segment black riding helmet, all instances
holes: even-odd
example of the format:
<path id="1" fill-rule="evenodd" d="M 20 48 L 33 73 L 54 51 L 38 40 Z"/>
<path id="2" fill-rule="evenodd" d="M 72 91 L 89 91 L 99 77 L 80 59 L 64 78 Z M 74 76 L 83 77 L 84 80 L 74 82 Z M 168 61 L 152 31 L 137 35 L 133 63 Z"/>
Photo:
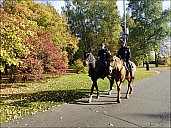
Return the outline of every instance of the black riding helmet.
<path id="1" fill-rule="evenodd" d="M 105 44 L 103 43 L 100 44 L 100 45 L 103 50 L 105 48 Z"/>
<path id="2" fill-rule="evenodd" d="M 124 46 L 125 44 L 126 43 L 122 40 L 120 40 L 118 44 L 121 46 Z"/>

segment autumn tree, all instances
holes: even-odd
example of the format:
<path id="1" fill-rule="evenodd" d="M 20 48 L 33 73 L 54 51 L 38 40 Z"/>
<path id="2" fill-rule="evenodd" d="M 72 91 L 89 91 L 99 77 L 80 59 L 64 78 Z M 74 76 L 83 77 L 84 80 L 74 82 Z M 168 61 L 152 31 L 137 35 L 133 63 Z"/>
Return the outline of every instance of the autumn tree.
<path id="1" fill-rule="evenodd" d="M 54 8 L 54 7 L 49 4 L 48 5 L 35 3 L 33 0 L 24 1 L 20 0 L 4 0 L 1 6 L 1 39 L 2 42 L 1 47 L 1 63 L 0 67 L 2 72 L 4 71 L 5 65 L 14 65 L 19 68 L 20 74 L 25 73 L 35 77 L 36 76 L 41 77 L 41 74 L 44 72 L 54 73 L 59 76 L 65 72 L 68 66 L 68 47 L 71 47 L 74 54 L 78 48 L 77 44 L 78 42 L 77 38 L 73 35 L 72 35 L 66 22 L 66 17 L 60 17 Z"/>
<path id="2" fill-rule="evenodd" d="M 19 58 L 17 57 L 21 56 L 25 57 L 27 56 L 29 52 L 29 48 L 25 46 L 24 42 L 28 39 L 28 35 L 32 35 L 33 34 L 31 30 L 25 28 L 28 28 L 28 26 L 35 25 L 33 24 L 35 23 L 24 20 L 19 17 L 6 13 L 1 7 L 0 12 L 0 16 L 1 22 L 0 27 L 1 31 L 0 35 L 1 41 L 1 45 L 0 50 L 1 48 L 0 65 L 0 69 L 3 73 L 5 66 L 5 64 L 12 65 L 12 64 L 17 65 L 21 62 Z"/>

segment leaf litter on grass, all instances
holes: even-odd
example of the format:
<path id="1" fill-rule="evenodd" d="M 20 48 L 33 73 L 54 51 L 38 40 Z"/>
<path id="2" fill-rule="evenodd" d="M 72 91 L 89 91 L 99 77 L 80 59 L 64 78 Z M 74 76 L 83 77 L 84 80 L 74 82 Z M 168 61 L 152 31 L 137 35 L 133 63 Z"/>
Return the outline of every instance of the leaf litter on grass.
<path id="1" fill-rule="evenodd" d="M 69 103 L 75 100 L 75 99 L 79 99 L 84 97 L 88 97 L 92 83 L 91 79 L 85 74 L 75 74 L 77 75 L 62 76 L 64 77 L 46 79 L 38 82 L 23 83 L 5 84 L 7 85 L 3 84 L 0 85 L 1 89 L 0 96 L 1 94 L 0 101 L 0 107 L 1 111 L 0 112 L 1 118 L 0 123 L 5 122 L 9 122 L 7 121 L 12 120 L 17 119 L 30 114 L 33 114 L 39 111 L 44 111 L 57 105 L 65 103 Z M 109 82 L 107 78 L 104 80 L 99 80 L 99 90 L 101 91 L 109 89 Z M 153 71 L 145 72 L 141 70 L 139 74 L 145 73 L 144 74 L 143 76 L 149 76 L 155 74 L 154 72 L 150 74 L 149 73 Z M 139 75 L 137 79 L 141 79 L 141 75 Z"/>

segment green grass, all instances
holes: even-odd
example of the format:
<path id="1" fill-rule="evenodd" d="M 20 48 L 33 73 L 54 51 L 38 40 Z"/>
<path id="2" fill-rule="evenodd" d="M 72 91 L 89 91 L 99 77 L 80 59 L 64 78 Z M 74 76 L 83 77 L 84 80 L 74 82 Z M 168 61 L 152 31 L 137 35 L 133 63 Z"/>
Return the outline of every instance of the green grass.
<path id="1" fill-rule="evenodd" d="M 77 99 L 89 96 L 90 90 L 92 83 L 91 79 L 86 75 L 88 74 L 77 74 L 73 75 L 63 76 L 59 78 L 53 78 L 42 80 L 38 82 L 23 83 L 5 84 L 1 84 L 0 86 L 1 90 L 0 105 L 1 124 L 3 122 L 7 122 L 10 120 L 18 119 L 18 118 L 31 114 L 33 114 L 39 111 L 45 111 L 50 108 L 64 103 L 69 103 Z M 138 68 L 135 77 L 136 75 L 135 81 L 148 77 L 152 75 L 156 74 L 156 72 L 152 70 L 148 71 L 145 70 L 145 68 Z M 109 82 L 107 78 L 103 79 L 105 80 L 99 79 L 98 82 L 99 91 L 109 90 Z M 114 86 L 116 85 L 115 83 Z"/>

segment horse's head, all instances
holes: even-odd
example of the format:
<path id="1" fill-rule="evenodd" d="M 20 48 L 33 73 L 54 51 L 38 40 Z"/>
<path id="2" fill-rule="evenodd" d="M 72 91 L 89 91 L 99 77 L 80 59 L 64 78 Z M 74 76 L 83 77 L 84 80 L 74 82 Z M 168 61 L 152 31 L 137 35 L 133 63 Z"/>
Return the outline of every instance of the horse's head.
<path id="1" fill-rule="evenodd" d="M 110 55 L 109 60 L 108 64 L 109 62 L 109 70 L 111 74 L 113 72 L 111 71 L 115 68 L 115 64 L 117 60 L 117 59 L 116 55 Z"/>
<path id="2" fill-rule="evenodd" d="M 86 52 L 88 51 L 84 52 L 84 58 L 83 65 L 85 66 L 89 66 L 89 64 L 94 62 L 95 60 L 95 59 L 91 52 Z"/>

